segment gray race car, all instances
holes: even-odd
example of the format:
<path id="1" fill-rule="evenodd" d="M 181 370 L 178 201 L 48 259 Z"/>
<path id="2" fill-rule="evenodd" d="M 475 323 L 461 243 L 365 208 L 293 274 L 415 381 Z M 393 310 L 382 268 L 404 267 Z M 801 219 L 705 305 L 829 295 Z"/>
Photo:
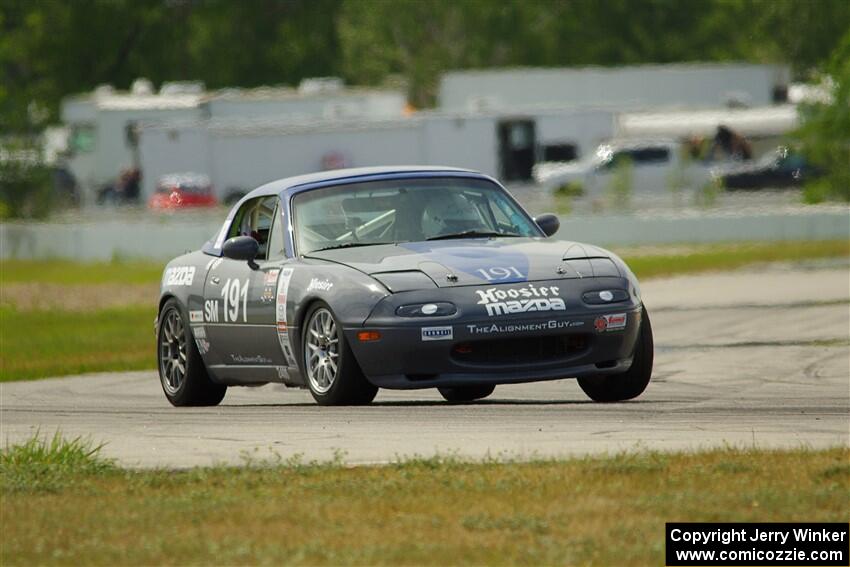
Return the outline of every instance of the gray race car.
<path id="1" fill-rule="evenodd" d="M 532 219 L 497 181 L 479 173 L 461 169 L 426 167 L 387 167 L 340 170 L 290 178 L 269 183 L 249 193 L 232 208 L 217 234 L 199 250 L 173 259 L 164 269 L 156 327 L 159 376 L 166 397 L 174 406 L 219 404 L 229 386 L 275 383 L 308 388 L 319 405 L 371 403 L 379 388 L 407 389 L 437 388 L 448 401 L 471 401 L 489 396 L 496 385 L 573 377 L 592 400 L 606 402 L 630 399 L 642 393 L 650 381 L 653 361 L 652 331 L 635 276 L 618 256 L 595 246 L 549 239 L 560 227 L 557 217 L 547 214 Z"/>

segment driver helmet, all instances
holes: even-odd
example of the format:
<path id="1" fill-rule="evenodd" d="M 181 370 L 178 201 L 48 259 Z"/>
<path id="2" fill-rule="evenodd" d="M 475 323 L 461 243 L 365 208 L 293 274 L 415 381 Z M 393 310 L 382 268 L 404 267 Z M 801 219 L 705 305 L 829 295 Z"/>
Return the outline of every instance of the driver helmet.
<path id="1" fill-rule="evenodd" d="M 426 204 L 422 217 L 422 227 L 426 237 L 477 229 L 481 227 L 481 222 L 475 206 L 462 195 L 455 193 L 438 193 Z"/>

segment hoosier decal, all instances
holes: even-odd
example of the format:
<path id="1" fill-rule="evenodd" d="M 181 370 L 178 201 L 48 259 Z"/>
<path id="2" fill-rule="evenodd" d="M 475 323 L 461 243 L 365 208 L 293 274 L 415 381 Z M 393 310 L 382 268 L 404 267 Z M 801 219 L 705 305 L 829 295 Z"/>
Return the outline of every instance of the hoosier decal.
<path id="1" fill-rule="evenodd" d="M 475 290 L 479 297 L 478 304 L 486 307 L 488 316 L 494 316 L 518 313 L 540 311 L 561 311 L 566 309 L 564 301 L 558 296 L 559 286 L 536 286 L 532 284 L 528 284 L 522 287 L 505 289 L 493 287 L 486 290 Z"/>
<path id="2" fill-rule="evenodd" d="M 332 288 L 334 284 L 328 280 L 324 280 L 316 278 L 312 278 L 310 283 L 307 288 L 307 291 L 328 291 Z"/>

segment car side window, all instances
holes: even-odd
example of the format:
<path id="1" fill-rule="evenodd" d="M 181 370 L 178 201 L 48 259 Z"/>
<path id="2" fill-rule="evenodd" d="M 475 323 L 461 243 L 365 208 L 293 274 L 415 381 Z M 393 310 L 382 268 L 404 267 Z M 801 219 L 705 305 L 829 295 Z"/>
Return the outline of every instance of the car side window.
<path id="1" fill-rule="evenodd" d="M 278 196 L 267 196 L 250 200 L 243 204 L 235 216 L 228 233 L 228 238 L 239 236 L 251 236 L 259 243 L 258 260 L 264 260 L 268 257 L 270 235 L 278 200 Z"/>

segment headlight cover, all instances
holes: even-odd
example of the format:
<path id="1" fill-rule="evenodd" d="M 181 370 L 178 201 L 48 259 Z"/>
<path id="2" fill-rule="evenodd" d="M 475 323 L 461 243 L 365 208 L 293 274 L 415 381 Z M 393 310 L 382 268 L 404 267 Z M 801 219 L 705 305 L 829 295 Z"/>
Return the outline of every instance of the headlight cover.
<path id="1" fill-rule="evenodd" d="M 628 300 L 629 298 L 629 294 L 626 290 L 618 289 L 609 289 L 607 290 L 598 290 L 584 293 L 582 298 L 585 303 L 595 305 L 602 305 L 616 303 Z"/>
<path id="2" fill-rule="evenodd" d="M 433 302 L 417 304 L 399 306 L 396 311 L 396 315 L 403 317 L 443 317 L 453 315 L 457 313 L 457 308 L 454 304 L 447 302 Z"/>

